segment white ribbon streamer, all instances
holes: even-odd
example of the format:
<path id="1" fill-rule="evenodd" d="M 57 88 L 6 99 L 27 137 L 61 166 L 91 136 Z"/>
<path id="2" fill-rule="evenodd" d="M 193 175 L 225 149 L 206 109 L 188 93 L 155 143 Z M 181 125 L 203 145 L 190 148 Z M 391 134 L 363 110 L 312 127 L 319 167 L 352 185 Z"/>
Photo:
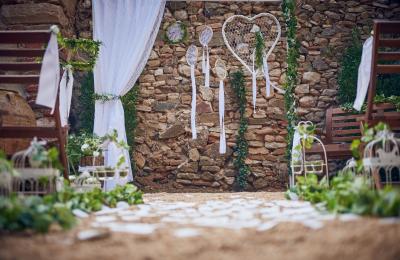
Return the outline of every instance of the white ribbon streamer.
<path id="1" fill-rule="evenodd" d="M 192 135 L 192 139 L 197 139 L 196 120 L 196 92 L 195 73 L 195 69 L 194 65 L 191 65 L 191 72 L 192 90 L 192 98 L 191 107 L 192 105 L 191 114 L 191 123 Z"/>
<path id="2" fill-rule="evenodd" d="M 57 34 L 59 30 L 57 26 L 54 25 L 50 27 L 51 33 L 49 41 L 43 57 L 39 81 L 38 92 L 36 100 L 36 104 L 44 106 L 51 108 L 51 113 L 55 112 L 54 111 L 57 95 L 60 77 L 59 53 L 58 46 L 57 38 Z"/>
<path id="3" fill-rule="evenodd" d="M 224 120 L 224 110 L 225 105 L 224 96 L 224 85 L 223 80 L 220 80 L 219 87 L 219 113 L 220 133 L 220 143 L 219 150 L 220 154 L 225 154 L 226 152 L 226 138 Z"/>
<path id="4" fill-rule="evenodd" d="M 273 88 L 271 89 L 271 84 L 270 80 L 269 73 L 268 63 L 266 58 L 264 55 L 263 60 L 263 71 L 266 83 L 266 96 L 269 97 L 271 96 L 271 90 L 273 91 Z"/>
<path id="5" fill-rule="evenodd" d="M 360 111 L 364 103 L 367 93 L 370 80 L 371 69 L 372 55 L 372 44 L 373 38 L 371 35 L 365 42 L 363 45 L 363 48 L 361 60 L 358 70 L 357 92 L 355 102 L 354 100 L 353 108 L 359 111 Z"/>
<path id="6" fill-rule="evenodd" d="M 209 54 L 209 52 L 208 45 L 206 45 L 203 47 L 202 56 L 202 71 L 205 76 L 205 87 L 209 88 L 210 74 Z"/>
<path id="7" fill-rule="evenodd" d="M 74 79 L 73 76 L 72 67 L 68 64 L 64 69 L 64 70 L 60 83 L 59 105 L 60 116 L 61 124 L 63 127 L 68 125 L 68 119 L 70 111 L 71 102 L 73 86 Z"/>

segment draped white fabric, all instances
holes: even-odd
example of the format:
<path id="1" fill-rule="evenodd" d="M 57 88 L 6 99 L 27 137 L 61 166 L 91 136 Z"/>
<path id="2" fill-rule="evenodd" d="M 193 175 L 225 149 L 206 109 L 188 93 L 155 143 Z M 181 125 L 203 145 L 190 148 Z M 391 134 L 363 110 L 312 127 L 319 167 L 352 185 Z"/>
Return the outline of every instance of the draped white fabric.
<path id="1" fill-rule="evenodd" d="M 42 63 L 40 74 L 38 92 L 36 100 L 36 104 L 37 104 L 51 108 L 53 113 L 55 107 L 58 89 L 60 77 L 60 72 L 59 57 L 57 37 L 58 30 L 57 26 L 53 26 L 49 29 L 51 30 L 51 35 L 47 46 L 45 52 Z"/>
<path id="2" fill-rule="evenodd" d="M 72 94 L 74 78 L 73 77 L 72 67 L 68 64 L 64 69 L 64 70 L 60 83 L 59 105 L 60 116 L 61 124 L 63 127 L 68 125 L 68 119 L 70 110 Z"/>
<path id="3" fill-rule="evenodd" d="M 118 96 L 123 96 L 131 89 L 141 73 L 146 63 L 149 56 L 157 34 L 163 14 L 165 5 L 165 0 L 93 0 L 93 32 L 94 40 L 98 40 L 101 42 L 99 58 L 94 69 L 94 78 L 95 92 L 99 94 L 110 94 Z M 121 101 L 119 99 L 105 102 L 96 101 L 95 106 L 94 133 L 101 136 L 112 131 L 112 129 L 116 129 L 118 133 L 119 138 L 126 141 L 125 123 L 123 107 Z M 121 154 L 125 155 L 126 161 L 126 166 L 130 168 L 129 175 L 129 181 L 133 179 L 130 167 L 129 151 L 122 151 L 112 144 L 110 144 L 105 155 L 105 163 L 111 166 L 115 166 Z"/>
<path id="4" fill-rule="evenodd" d="M 191 125 L 192 135 L 192 139 L 197 139 L 196 119 L 196 88 L 195 73 L 195 69 L 194 65 L 192 65 L 190 66 L 191 70 L 191 78 L 192 92 L 191 111 Z"/>
<path id="5" fill-rule="evenodd" d="M 372 45 L 373 37 L 371 36 L 364 42 L 362 56 L 358 71 L 357 91 L 356 98 L 353 105 L 353 108 L 359 111 L 360 111 L 364 103 L 368 90 L 368 88 L 370 80 L 371 69 L 372 55 Z"/>

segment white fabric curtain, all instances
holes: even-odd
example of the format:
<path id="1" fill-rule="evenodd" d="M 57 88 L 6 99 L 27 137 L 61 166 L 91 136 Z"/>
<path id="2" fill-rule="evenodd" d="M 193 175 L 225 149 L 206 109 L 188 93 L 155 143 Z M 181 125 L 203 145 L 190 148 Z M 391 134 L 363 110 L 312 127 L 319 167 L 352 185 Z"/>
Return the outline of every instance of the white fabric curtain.
<path id="1" fill-rule="evenodd" d="M 165 0 L 93 0 L 93 38 L 101 42 L 99 58 L 94 69 L 94 77 L 95 93 L 100 94 L 110 94 L 118 96 L 123 96 L 131 89 L 141 73 L 148 59 L 157 34 L 163 16 L 165 4 Z M 119 138 L 126 141 L 124 113 L 122 102 L 118 99 L 104 102 L 96 101 L 95 106 L 94 133 L 100 136 L 110 133 L 113 128 L 117 130 Z M 108 146 L 108 150 L 105 155 L 105 163 L 110 166 L 115 166 L 120 155 L 123 154 L 126 159 L 126 166 L 130 168 L 129 175 L 129 181 L 133 179 L 130 167 L 130 159 L 128 151 L 122 151 L 112 144 Z"/>
<path id="2" fill-rule="evenodd" d="M 59 30 L 57 26 L 53 25 L 50 28 L 51 35 L 47 46 L 45 52 L 42 63 L 40 74 L 38 92 L 36 100 L 36 104 L 42 105 L 51 108 L 53 114 L 55 107 L 58 89 L 60 78 L 60 66 L 58 45 L 57 38 L 57 34 Z"/>
<path id="3" fill-rule="evenodd" d="M 370 80 L 371 69 L 372 55 L 372 47 L 373 37 L 371 36 L 364 42 L 362 56 L 358 71 L 358 75 L 357 88 L 356 98 L 353 105 L 353 108 L 359 111 L 360 111 L 364 103 L 368 90 L 368 88 Z"/>

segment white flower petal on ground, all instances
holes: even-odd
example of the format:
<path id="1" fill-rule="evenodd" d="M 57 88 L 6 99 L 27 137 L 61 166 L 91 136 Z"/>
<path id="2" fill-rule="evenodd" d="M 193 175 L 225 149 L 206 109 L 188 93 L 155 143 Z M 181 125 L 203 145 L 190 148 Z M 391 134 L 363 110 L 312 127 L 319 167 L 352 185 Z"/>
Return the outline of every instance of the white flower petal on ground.
<path id="1" fill-rule="evenodd" d="M 199 236 L 200 234 L 199 230 L 191 228 L 182 228 L 174 231 L 174 236 L 181 238 L 183 238 Z"/>

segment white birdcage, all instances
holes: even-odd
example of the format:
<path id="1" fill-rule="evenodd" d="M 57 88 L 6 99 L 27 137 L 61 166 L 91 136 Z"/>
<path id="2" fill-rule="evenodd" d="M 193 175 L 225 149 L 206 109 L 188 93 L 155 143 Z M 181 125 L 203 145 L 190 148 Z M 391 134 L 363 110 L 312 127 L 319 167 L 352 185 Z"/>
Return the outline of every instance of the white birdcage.
<path id="1" fill-rule="evenodd" d="M 345 167 L 340 171 L 345 174 L 350 174 L 354 176 L 357 174 L 357 163 L 355 159 L 353 158 L 352 158 L 347 161 Z"/>
<path id="2" fill-rule="evenodd" d="M 7 196 L 11 193 L 12 189 L 12 177 L 11 173 L 7 172 L 0 172 L 0 196 Z"/>
<path id="3" fill-rule="evenodd" d="M 42 147 L 47 143 L 44 141 L 39 141 L 35 138 L 31 141 L 31 145 L 25 150 L 15 153 L 12 157 L 12 161 L 14 165 L 15 170 L 20 174 L 13 177 L 13 191 L 19 194 L 28 195 L 43 195 L 55 192 L 57 180 L 60 175 L 60 171 L 50 165 L 44 168 L 40 168 L 38 161 L 33 159 L 32 155 L 38 147 L 44 148 Z"/>
<path id="4" fill-rule="evenodd" d="M 308 121 L 301 121 L 296 128 L 296 131 L 294 136 L 293 145 L 291 167 L 292 173 L 290 183 L 293 187 L 295 183 L 295 175 L 304 175 L 305 177 L 309 174 L 315 174 L 321 176 L 325 171 L 326 180 L 329 185 L 329 172 L 326 151 L 325 147 L 321 140 L 314 135 L 302 130 L 308 128 L 313 128 L 314 126 L 312 122 Z M 307 158 L 307 151 L 305 143 L 310 141 L 322 147 L 323 153 L 320 159 L 311 160 Z"/>
<path id="5" fill-rule="evenodd" d="M 386 129 L 377 133 L 372 141 L 367 144 L 364 150 L 363 164 L 365 173 L 373 180 L 377 188 L 380 188 L 384 185 L 400 185 L 400 152 L 399 154 L 400 139 L 395 138 L 393 132 Z"/>

